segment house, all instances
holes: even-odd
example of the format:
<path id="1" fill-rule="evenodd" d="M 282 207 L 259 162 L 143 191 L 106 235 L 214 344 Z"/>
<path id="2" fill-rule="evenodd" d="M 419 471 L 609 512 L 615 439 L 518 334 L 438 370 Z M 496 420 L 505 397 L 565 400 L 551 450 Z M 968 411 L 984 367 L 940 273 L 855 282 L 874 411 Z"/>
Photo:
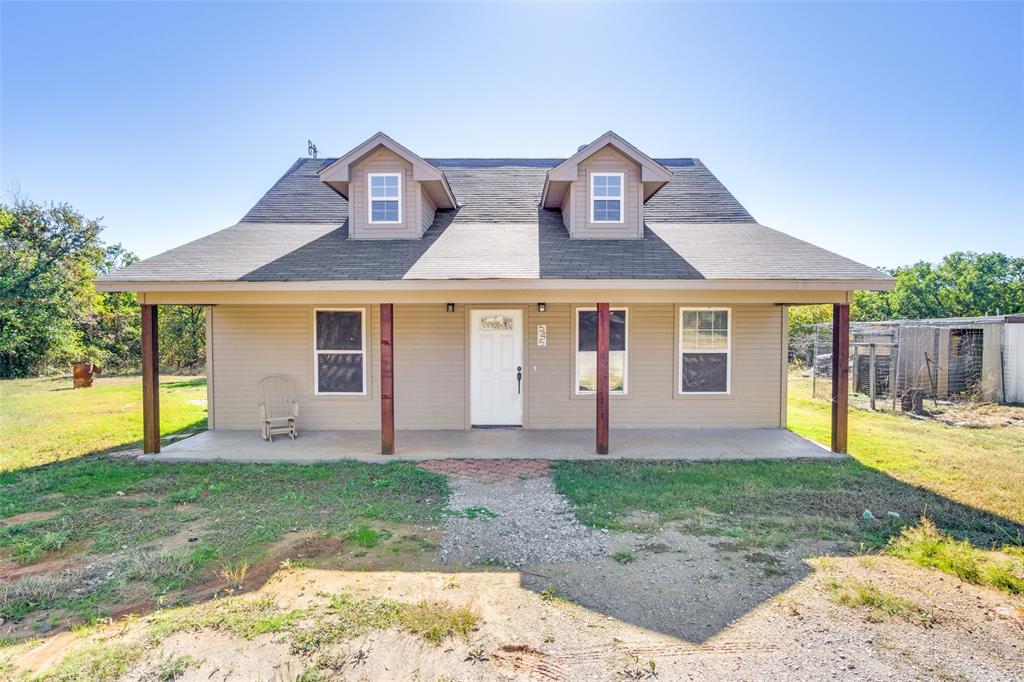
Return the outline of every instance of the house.
<path id="1" fill-rule="evenodd" d="M 995 315 L 973 317 L 865 322 L 851 323 L 852 386 L 856 392 L 872 394 L 871 378 L 875 377 L 873 395 L 895 399 L 912 390 L 920 390 L 926 397 L 944 399 L 971 399 L 989 402 L 1024 402 L 1024 315 Z M 821 325 L 817 331 L 826 337 L 830 332 L 829 325 Z"/>
<path id="2" fill-rule="evenodd" d="M 380 432 L 381 453 L 395 452 L 395 429 L 460 431 L 480 427 L 517 427 L 534 432 L 589 428 L 597 453 L 609 451 L 609 425 L 616 430 L 680 428 L 780 429 L 786 425 L 786 353 L 787 305 L 832 303 L 840 324 L 847 324 L 851 291 L 890 289 L 892 280 L 883 273 L 757 223 L 700 160 L 689 158 L 654 159 L 610 131 L 565 159 L 425 159 L 380 132 L 337 159 L 298 159 L 236 225 L 104 276 L 96 282 L 101 291 L 135 291 L 142 305 L 147 453 L 160 450 L 155 357 L 156 306 L 168 304 L 208 305 L 209 427 L 257 433 L 256 384 L 266 375 L 285 375 L 297 388 L 303 430 Z M 845 384 L 837 383 L 833 449 L 845 451 Z"/>

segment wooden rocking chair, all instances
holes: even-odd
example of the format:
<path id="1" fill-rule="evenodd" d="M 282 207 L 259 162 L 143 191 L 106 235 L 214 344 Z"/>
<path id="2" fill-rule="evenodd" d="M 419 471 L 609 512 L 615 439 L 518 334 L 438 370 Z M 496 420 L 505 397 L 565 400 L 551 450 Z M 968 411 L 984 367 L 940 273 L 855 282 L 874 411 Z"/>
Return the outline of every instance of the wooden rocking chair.
<path id="1" fill-rule="evenodd" d="M 298 415 L 298 403 L 294 398 L 293 384 L 288 378 L 281 376 L 269 376 L 259 381 L 260 401 L 261 435 L 263 439 L 272 442 L 273 433 L 286 433 L 293 441 L 297 435 L 296 422 Z"/>

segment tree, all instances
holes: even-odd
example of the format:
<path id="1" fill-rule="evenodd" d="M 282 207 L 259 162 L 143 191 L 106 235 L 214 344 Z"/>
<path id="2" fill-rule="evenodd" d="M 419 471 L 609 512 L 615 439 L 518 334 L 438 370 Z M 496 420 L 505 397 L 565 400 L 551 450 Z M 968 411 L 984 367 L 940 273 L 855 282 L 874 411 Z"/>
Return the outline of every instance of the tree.
<path id="1" fill-rule="evenodd" d="M 1000 253 L 955 252 L 948 255 L 937 265 L 923 261 L 888 271 L 895 277 L 894 288 L 889 292 L 854 291 L 850 318 L 855 321 L 877 321 L 895 319 L 923 319 L 1024 313 L 1024 259 Z M 807 338 L 815 323 L 831 321 L 831 306 L 797 306 L 790 309 L 790 356 L 796 358 L 806 354 Z"/>
<path id="2" fill-rule="evenodd" d="M 0 206 L 0 377 L 23 376 L 39 371 L 48 361 L 66 363 L 83 354 L 84 349 L 75 322 L 75 316 L 82 307 L 90 307 L 93 288 L 90 281 L 105 252 L 98 238 L 101 227 L 96 220 L 87 220 L 67 204 L 52 204 L 48 207 L 18 198 L 11 206 Z"/>
<path id="3" fill-rule="evenodd" d="M 158 307 L 160 331 L 160 351 L 161 363 L 169 369 L 194 373 L 203 369 L 205 365 L 205 310 L 204 306 L 175 305 Z"/>

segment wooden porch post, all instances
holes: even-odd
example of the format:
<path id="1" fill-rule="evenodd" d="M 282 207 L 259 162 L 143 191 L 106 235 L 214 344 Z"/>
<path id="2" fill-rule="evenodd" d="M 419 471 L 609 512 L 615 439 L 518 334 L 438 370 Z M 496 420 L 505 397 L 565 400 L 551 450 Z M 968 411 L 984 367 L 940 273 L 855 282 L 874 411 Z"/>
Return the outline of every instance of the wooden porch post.
<path id="1" fill-rule="evenodd" d="M 143 453 L 154 454 L 160 452 L 159 384 L 158 313 L 157 305 L 141 304 L 141 328 L 143 399 Z"/>
<path id="2" fill-rule="evenodd" d="M 394 377 L 393 354 L 393 303 L 380 303 L 381 361 L 380 365 L 381 403 L 381 454 L 390 455 L 394 454 L 395 435 L 394 430 L 394 410 L 393 389 Z"/>
<path id="3" fill-rule="evenodd" d="M 610 335 L 609 308 L 609 303 L 597 303 L 597 333 L 596 396 L 596 454 L 608 454 L 609 450 L 609 339 Z"/>
<path id="4" fill-rule="evenodd" d="M 832 381 L 831 428 L 831 448 L 834 453 L 847 453 L 848 409 L 849 360 L 849 304 L 834 304 L 833 309 Z"/>

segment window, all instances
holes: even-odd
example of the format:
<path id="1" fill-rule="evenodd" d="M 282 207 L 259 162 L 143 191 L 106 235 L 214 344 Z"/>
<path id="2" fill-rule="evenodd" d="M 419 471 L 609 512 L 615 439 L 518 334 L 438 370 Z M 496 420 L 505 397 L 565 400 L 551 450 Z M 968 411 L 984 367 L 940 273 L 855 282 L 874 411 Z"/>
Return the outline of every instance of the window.
<path id="1" fill-rule="evenodd" d="M 368 178 L 369 204 L 369 222 L 376 224 L 401 223 L 401 179 L 399 173 L 369 173 Z"/>
<path id="2" fill-rule="evenodd" d="M 598 174 L 591 174 L 591 222 L 598 223 L 619 223 L 623 222 L 622 214 L 624 173 L 608 173 Z"/>
<path id="3" fill-rule="evenodd" d="M 576 394 L 592 394 L 596 390 L 597 342 L 597 310 L 592 309 L 577 309 L 576 330 L 577 343 L 576 366 Z M 609 339 L 609 392 L 626 394 L 627 338 L 627 309 L 612 309 L 609 315 L 610 334 Z"/>
<path id="4" fill-rule="evenodd" d="M 680 393 L 726 394 L 730 392 L 731 338 L 731 309 L 690 309 L 682 308 L 680 312 Z"/>
<path id="5" fill-rule="evenodd" d="M 364 312 L 361 308 L 345 310 L 315 310 L 314 342 L 315 346 L 315 394 L 366 394 L 365 337 Z"/>

